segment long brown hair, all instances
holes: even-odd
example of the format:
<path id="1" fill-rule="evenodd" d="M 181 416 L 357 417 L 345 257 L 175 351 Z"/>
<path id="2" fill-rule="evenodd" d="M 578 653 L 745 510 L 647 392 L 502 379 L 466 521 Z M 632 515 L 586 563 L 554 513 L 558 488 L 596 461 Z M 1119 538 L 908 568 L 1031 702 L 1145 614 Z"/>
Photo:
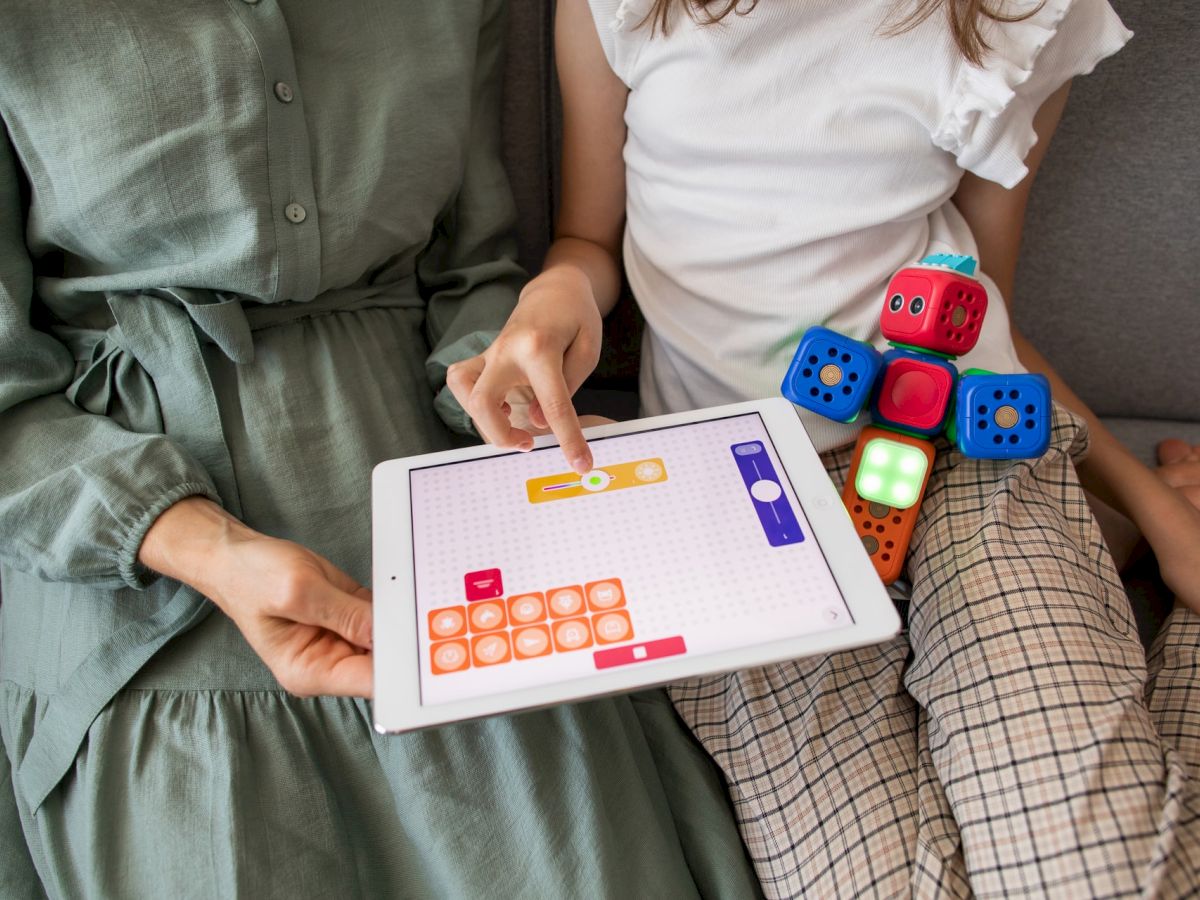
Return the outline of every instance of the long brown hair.
<path id="1" fill-rule="evenodd" d="M 994 0 L 993 4 L 985 0 L 914 0 L 914 8 L 906 15 L 892 16 L 892 21 L 884 33 L 894 35 L 911 30 L 934 14 L 939 7 L 944 7 L 955 42 L 965 58 L 974 65 L 980 65 L 986 52 L 990 49 L 983 37 L 981 26 L 984 20 L 1006 23 L 1020 21 L 1034 15 L 1039 7 L 1019 15 L 1007 15 L 1000 10 L 1004 0 Z M 649 24 L 652 30 L 666 32 L 669 26 L 669 17 L 673 8 L 683 7 L 692 18 L 705 24 L 715 24 L 731 14 L 745 15 L 757 6 L 758 0 L 655 0 L 642 25 Z M 901 2 L 897 6 L 896 12 L 900 12 Z"/>

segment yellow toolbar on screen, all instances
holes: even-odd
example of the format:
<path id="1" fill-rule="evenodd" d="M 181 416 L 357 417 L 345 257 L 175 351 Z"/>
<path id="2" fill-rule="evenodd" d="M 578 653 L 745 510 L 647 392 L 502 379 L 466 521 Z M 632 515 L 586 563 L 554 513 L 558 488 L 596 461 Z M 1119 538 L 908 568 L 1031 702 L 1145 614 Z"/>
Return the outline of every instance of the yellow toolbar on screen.
<path id="1" fill-rule="evenodd" d="M 528 480 L 526 484 L 529 501 L 535 504 L 663 482 L 667 480 L 665 466 L 661 457 L 611 465 L 595 469 L 582 476 L 574 472 L 561 473 Z"/>

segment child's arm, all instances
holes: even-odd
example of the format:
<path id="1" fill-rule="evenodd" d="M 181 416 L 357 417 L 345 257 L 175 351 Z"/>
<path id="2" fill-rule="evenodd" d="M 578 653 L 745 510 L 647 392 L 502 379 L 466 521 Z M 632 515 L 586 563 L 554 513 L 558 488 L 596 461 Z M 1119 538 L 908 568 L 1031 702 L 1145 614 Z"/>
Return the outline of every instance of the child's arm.
<path id="1" fill-rule="evenodd" d="M 613 308 L 621 290 L 620 249 L 625 216 L 624 113 L 628 90 L 608 65 L 586 0 L 559 0 L 556 19 L 556 55 L 563 105 L 562 196 L 555 236 L 541 274 L 527 285 L 509 322 L 485 354 L 450 367 L 446 382 L 487 440 L 498 446 L 526 449 L 532 444 L 531 430 L 553 430 L 572 466 L 582 474 L 592 467 L 592 458 L 570 398 L 597 364 L 601 341 L 601 318 Z M 531 428 L 513 415 L 513 407 L 528 402 Z"/>
<path id="2" fill-rule="evenodd" d="M 1030 370 L 1044 374 L 1050 381 L 1055 399 L 1087 420 L 1091 437 L 1090 456 L 1078 467 L 1081 480 L 1088 490 L 1136 523 L 1157 555 L 1163 578 L 1179 598 L 1200 612 L 1200 512 L 1182 491 L 1169 485 L 1136 459 L 1061 379 L 1046 360 L 1014 327 L 1013 338 L 1020 360 Z M 1012 302 L 1014 280 L 1026 206 L 1032 183 L 1066 102 L 1069 85 L 1064 86 L 1046 101 L 1034 119 L 1034 127 L 1039 139 L 1026 160 L 1030 175 L 1011 191 L 969 173 L 964 176 L 953 200 L 971 227 L 977 241 L 981 268 L 993 278 L 1005 298 Z"/>

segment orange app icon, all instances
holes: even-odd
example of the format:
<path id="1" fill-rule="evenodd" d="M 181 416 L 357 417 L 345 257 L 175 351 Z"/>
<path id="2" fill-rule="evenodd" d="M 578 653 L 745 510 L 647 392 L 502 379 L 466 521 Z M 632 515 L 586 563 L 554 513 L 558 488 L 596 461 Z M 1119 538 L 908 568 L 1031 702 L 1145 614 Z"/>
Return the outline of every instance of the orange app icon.
<path id="1" fill-rule="evenodd" d="M 527 624 L 542 621 L 545 617 L 545 602 L 542 593 L 531 593 L 510 597 L 508 601 L 509 620 L 515 625 Z"/>
<path id="2" fill-rule="evenodd" d="M 464 608 L 460 606 L 437 609 L 430 612 L 428 618 L 430 635 L 433 640 L 441 640 L 461 636 L 466 633 L 467 627 L 465 612 Z"/>
<path id="3" fill-rule="evenodd" d="M 583 618 L 566 620 L 555 624 L 553 630 L 555 649 L 561 652 L 583 649 L 592 645 L 592 635 L 588 621 Z"/>
<path id="4" fill-rule="evenodd" d="M 624 605 L 625 599 L 620 579 L 612 579 L 603 581 L 588 583 L 586 587 L 586 594 L 589 608 L 593 611 L 600 611 L 617 608 Z"/>
<path id="5" fill-rule="evenodd" d="M 593 627 L 597 641 L 601 644 L 610 644 L 632 639 L 634 635 L 632 625 L 628 614 L 624 609 L 593 616 Z"/>
<path id="6" fill-rule="evenodd" d="M 431 667 L 434 675 L 443 674 L 464 670 L 470 668 L 470 660 L 466 642 L 462 640 L 452 640 L 447 642 L 436 643 L 431 646 Z"/>
<path id="7" fill-rule="evenodd" d="M 548 602 L 551 614 L 554 618 L 562 618 L 580 614 L 584 608 L 584 599 L 582 589 L 576 586 L 553 589 L 547 593 Z"/>
<path id="8" fill-rule="evenodd" d="M 513 631 L 513 647 L 515 656 L 519 659 L 525 659 L 550 655 L 552 651 L 550 633 L 549 628 L 545 625 L 536 625 L 517 629 Z"/>
<path id="9" fill-rule="evenodd" d="M 507 623 L 503 603 L 499 601 L 487 601 L 473 604 L 469 609 L 470 625 L 472 632 L 485 632 L 498 630 L 504 628 Z"/>
<path id="10" fill-rule="evenodd" d="M 508 662 L 511 658 L 511 652 L 507 632 L 479 635 L 472 639 L 472 652 L 474 664 L 478 666 L 489 666 Z"/>

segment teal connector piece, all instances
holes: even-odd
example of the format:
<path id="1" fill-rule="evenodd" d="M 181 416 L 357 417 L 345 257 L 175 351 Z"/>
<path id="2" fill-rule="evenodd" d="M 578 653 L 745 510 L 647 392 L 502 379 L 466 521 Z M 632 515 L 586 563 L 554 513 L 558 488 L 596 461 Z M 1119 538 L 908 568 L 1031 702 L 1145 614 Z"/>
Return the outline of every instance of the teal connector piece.
<path id="1" fill-rule="evenodd" d="M 974 257 L 967 255 L 945 254 L 932 254 L 922 259 L 919 264 L 943 266 L 971 277 L 975 276 L 977 262 Z"/>

